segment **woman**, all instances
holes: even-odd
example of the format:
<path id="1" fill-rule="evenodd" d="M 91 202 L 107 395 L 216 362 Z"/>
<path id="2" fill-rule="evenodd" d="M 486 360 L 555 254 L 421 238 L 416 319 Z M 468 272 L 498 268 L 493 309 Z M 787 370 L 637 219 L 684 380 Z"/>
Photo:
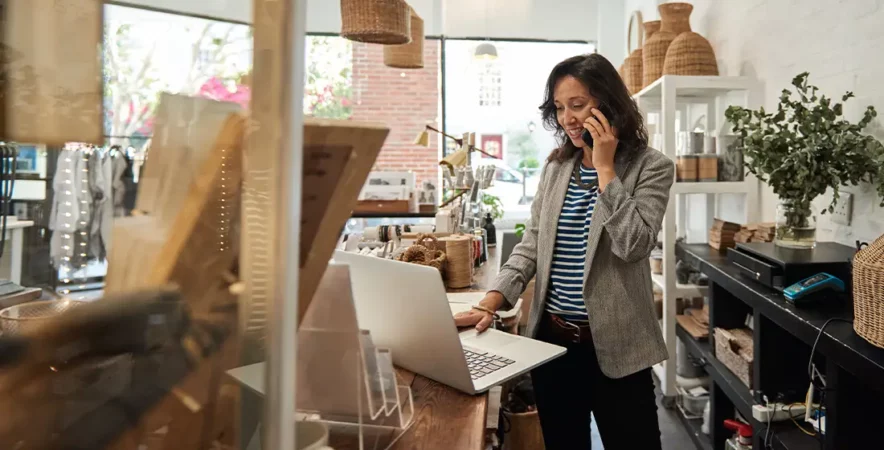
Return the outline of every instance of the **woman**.
<path id="1" fill-rule="evenodd" d="M 547 81 L 545 101 L 540 108 L 546 128 L 555 130 L 561 146 L 546 161 L 525 233 L 479 306 L 456 317 L 459 326 L 474 326 L 482 332 L 491 324 L 494 311 L 516 302 L 529 281 L 536 276 L 535 294 L 527 329 L 527 336 L 568 348 L 567 354 L 532 371 L 532 377 L 546 450 L 591 448 L 590 413 L 594 414 L 605 449 L 661 449 L 655 392 L 650 367 L 668 357 L 655 313 L 648 257 L 655 246 L 674 178 L 674 164 L 660 152 L 647 147 L 647 136 L 641 114 L 615 68 L 600 54 L 571 57 L 555 66 Z M 583 141 L 583 130 L 590 132 L 592 142 Z"/>

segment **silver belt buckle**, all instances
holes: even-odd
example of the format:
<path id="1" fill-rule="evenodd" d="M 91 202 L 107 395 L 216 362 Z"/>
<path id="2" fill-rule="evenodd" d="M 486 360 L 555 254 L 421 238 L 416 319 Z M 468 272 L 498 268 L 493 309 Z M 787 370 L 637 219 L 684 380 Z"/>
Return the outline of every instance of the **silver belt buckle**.
<path id="1" fill-rule="evenodd" d="M 572 323 L 566 320 L 562 319 L 566 326 L 570 327 L 574 333 L 573 343 L 578 344 L 580 343 L 581 339 L 581 328 L 575 324 Z"/>

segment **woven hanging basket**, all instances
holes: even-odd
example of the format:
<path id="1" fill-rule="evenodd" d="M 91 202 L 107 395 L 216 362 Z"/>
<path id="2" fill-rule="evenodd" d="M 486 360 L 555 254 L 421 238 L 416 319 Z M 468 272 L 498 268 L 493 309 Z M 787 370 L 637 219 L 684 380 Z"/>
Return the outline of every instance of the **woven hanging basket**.
<path id="1" fill-rule="evenodd" d="M 408 43 L 410 39 L 410 32 L 409 7 L 404 0 L 341 0 L 342 27 L 341 36 L 354 41 L 387 45 L 399 45 Z"/>
<path id="2" fill-rule="evenodd" d="M 692 31 L 680 34 L 670 45 L 667 51 L 663 71 L 663 75 L 715 76 L 719 75 L 715 54 L 710 43 L 702 36 Z"/>
<path id="3" fill-rule="evenodd" d="M 410 23 L 411 43 L 400 45 L 388 45 L 384 47 L 384 64 L 389 67 L 408 69 L 418 69 L 424 67 L 424 21 L 417 14 L 412 7 L 410 10 Z"/>
<path id="4" fill-rule="evenodd" d="M 644 88 L 662 76 L 667 52 L 670 45 L 679 34 L 691 31 L 689 19 L 693 6 L 687 3 L 667 3 L 657 6 L 662 19 L 660 30 L 652 35 L 644 45 L 642 55 L 642 84 Z"/>
<path id="5" fill-rule="evenodd" d="M 877 347 L 884 348 L 884 234 L 868 247 L 857 253 L 853 261 L 854 329 L 858 335 Z"/>

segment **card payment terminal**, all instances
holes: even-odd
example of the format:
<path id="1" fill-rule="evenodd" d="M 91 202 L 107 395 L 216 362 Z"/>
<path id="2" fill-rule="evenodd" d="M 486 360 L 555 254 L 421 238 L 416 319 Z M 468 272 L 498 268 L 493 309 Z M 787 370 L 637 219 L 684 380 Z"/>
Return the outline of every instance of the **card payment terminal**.
<path id="1" fill-rule="evenodd" d="M 822 291 L 831 290 L 839 293 L 844 292 L 845 288 L 844 282 L 838 278 L 825 272 L 822 272 L 802 280 L 784 289 L 784 294 L 787 300 L 793 303 L 802 303 L 809 300 Z"/>

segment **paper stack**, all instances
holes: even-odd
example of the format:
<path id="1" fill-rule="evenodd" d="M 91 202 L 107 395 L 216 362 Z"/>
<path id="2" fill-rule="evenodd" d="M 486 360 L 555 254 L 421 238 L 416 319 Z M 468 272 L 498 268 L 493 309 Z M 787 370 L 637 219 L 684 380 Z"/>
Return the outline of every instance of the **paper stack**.
<path id="1" fill-rule="evenodd" d="M 757 242 L 769 242 L 773 241 L 775 234 L 775 223 L 759 223 L 753 224 L 744 225 L 741 229 L 735 236 L 735 241 L 740 243 Z"/>
<path id="2" fill-rule="evenodd" d="M 709 245 L 718 250 L 735 247 L 735 237 L 742 227 L 738 224 L 719 219 L 715 219 L 714 225 L 709 232 Z"/>
<path id="3" fill-rule="evenodd" d="M 774 240 L 776 232 L 776 223 L 770 222 L 772 223 L 764 223 L 758 224 L 757 228 L 754 233 L 751 242 L 771 242 Z"/>

